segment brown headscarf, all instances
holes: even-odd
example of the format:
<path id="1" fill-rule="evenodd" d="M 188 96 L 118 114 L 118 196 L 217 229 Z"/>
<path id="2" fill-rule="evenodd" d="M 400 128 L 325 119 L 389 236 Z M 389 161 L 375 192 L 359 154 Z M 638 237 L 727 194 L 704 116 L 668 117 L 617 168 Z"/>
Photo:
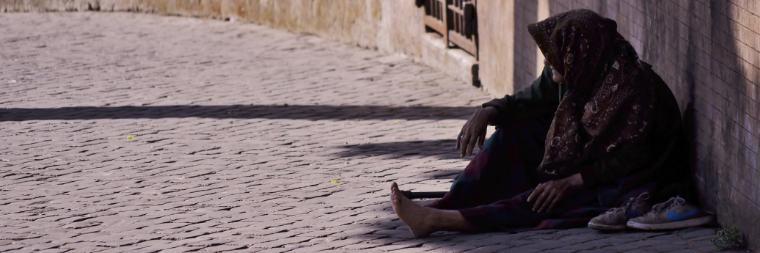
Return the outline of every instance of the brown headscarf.
<path id="1" fill-rule="evenodd" d="M 544 157 L 539 167 L 540 171 L 552 176 L 564 177 L 578 172 L 593 161 L 611 155 L 623 146 L 643 142 L 651 128 L 650 123 L 653 107 L 653 88 L 646 81 L 642 81 L 642 67 L 637 55 L 629 43 L 617 33 L 615 20 L 604 18 L 590 10 L 574 10 L 556 15 L 528 27 L 530 33 L 552 67 L 564 76 L 564 82 L 567 92 L 560 102 L 546 138 Z"/>

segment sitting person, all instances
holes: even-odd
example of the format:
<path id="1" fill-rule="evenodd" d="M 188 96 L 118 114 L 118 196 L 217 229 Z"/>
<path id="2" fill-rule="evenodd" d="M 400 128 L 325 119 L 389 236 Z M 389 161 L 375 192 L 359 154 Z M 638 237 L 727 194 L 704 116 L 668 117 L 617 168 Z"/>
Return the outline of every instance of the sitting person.
<path id="1" fill-rule="evenodd" d="M 556 15 L 528 27 L 530 33 L 545 57 L 546 64 L 539 78 L 529 87 L 515 94 L 483 104 L 463 127 L 456 143 L 463 156 L 471 154 L 475 146 L 480 146 L 481 152 L 475 156 L 444 197 L 427 206 L 417 204 L 403 195 L 395 183 L 391 187 L 392 208 L 416 237 L 424 237 L 436 231 L 464 231 L 468 232 L 585 226 L 593 216 L 604 214 L 588 225 L 600 229 L 618 229 L 626 227 L 626 213 L 607 211 L 628 201 L 628 206 L 640 207 L 638 216 L 649 211 L 649 203 L 678 195 L 692 201 L 694 197 L 686 157 L 680 112 L 677 102 L 667 86 L 648 64 L 641 61 L 632 47 L 617 31 L 616 22 L 588 10 L 575 10 Z M 678 202 L 673 199 L 660 206 L 659 211 L 671 208 L 693 208 L 679 198 Z M 660 213 L 639 222 L 645 225 L 668 223 Z M 497 129 L 487 142 L 485 138 L 487 124 L 495 125 Z"/>

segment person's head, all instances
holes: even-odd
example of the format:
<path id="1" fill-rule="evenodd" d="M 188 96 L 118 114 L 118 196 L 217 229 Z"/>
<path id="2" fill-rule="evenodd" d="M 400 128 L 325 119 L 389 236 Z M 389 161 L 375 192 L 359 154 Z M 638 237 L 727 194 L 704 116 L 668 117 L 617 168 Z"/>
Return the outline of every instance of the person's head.
<path id="1" fill-rule="evenodd" d="M 610 54 L 614 49 L 614 42 L 618 36 L 615 21 L 605 18 L 590 10 L 581 9 L 561 13 L 534 24 L 528 26 L 529 32 L 544 55 L 547 62 L 552 68 L 554 74 L 553 78 L 555 82 L 561 82 L 570 89 L 590 90 L 597 80 L 598 75 Z"/>

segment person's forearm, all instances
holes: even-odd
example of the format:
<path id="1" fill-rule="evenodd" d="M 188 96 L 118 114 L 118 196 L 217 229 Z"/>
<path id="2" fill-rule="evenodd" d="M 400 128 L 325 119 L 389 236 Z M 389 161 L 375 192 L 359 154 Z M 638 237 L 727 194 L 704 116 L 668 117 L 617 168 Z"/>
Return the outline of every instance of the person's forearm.
<path id="1" fill-rule="evenodd" d="M 500 113 L 498 109 L 494 107 L 490 106 L 484 106 L 483 109 L 487 116 L 487 124 L 490 125 L 496 125 L 497 120 L 499 117 L 499 113 Z"/>

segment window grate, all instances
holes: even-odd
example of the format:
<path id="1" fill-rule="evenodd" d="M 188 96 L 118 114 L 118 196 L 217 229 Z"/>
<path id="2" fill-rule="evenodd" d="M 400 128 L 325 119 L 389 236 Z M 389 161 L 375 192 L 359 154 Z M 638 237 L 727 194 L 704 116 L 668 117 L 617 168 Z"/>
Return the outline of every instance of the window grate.
<path id="1" fill-rule="evenodd" d="M 436 32 L 442 36 L 447 46 L 453 46 L 458 47 L 471 54 L 477 58 L 478 54 L 477 41 L 477 20 L 475 12 L 475 0 L 418 0 L 417 4 L 425 9 L 424 24 L 428 32 Z"/>

